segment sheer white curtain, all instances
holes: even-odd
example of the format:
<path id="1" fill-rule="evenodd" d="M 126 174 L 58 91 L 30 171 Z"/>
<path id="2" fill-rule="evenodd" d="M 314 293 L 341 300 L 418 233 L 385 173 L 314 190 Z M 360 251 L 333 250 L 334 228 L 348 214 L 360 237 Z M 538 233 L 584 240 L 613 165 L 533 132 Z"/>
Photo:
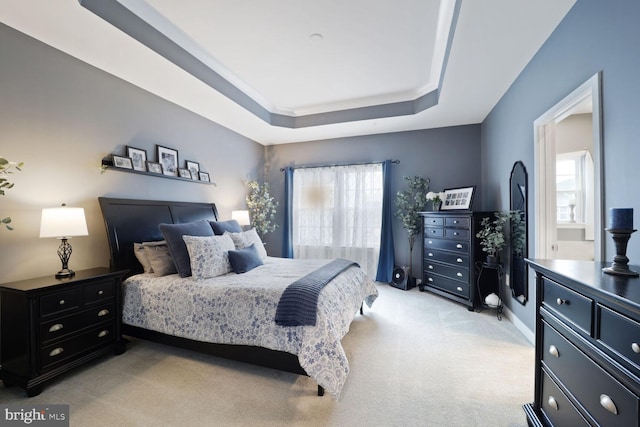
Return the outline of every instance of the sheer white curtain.
<path id="1" fill-rule="evenodd" d="M 294 258 L 313 258 L 330 259 L 340 257 L 358 262 L 368 275 L 375 277 L 378 263 L 382 217 L 383 177 L 381 164 L 358 165 L 306 168 L 296 169 L 293 187 L 293 238 Z"/>

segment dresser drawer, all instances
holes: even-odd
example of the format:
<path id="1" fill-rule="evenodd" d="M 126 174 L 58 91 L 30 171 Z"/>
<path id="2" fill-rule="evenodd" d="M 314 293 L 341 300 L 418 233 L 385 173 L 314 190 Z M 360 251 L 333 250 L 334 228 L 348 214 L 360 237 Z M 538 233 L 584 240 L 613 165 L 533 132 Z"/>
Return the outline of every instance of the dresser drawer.
<path id="1" fill-rule="evenodd" d="M 592 312 L 593 302 L 592 300 L 557 283 L 552 281 L 545 277 L 543 280 L 543 288 L 542 305 L 549 310 L 559 315 L 585 332 L 590 336 L 592 332 Z"/>
<path id="2" fill-rule="evenodd" d="M 46 316 L 58 313 L 79 307 L 80 303 L 80 290 L 76 288 L 48 295 L 41 297 L 40 302 L 40 311 L 42 316 Z"/>
<path id="3" fill-rule="evenodd" d="M 456 229 L 449 228 L 445 229 L 445 237 L 447 238 L 456 239 L 469 240 L 470 234 L 470 230 L 460 229 Z"/>
<path id="4" fill-rule="evenodd" d="M 114 289 L 113 280 L 106 280 L 95 283 L 88 285 L 83 286 L 83 296 L 85 304 L 95 303 L 99 303 L 112 298 L 114 293 Z"/>
<path id="5" fill-rule="evenodd" d="M 445 225 L 446 227 L 450 227 L 463 228 L 470 229 L 471 225 L 471 221 L 469 217 L 459 217 L 451 218 L 447 217 L 449 218 L 445 218 Z"/>
<path id="6" fill-rule="evenodd" d="M 440 239 L 436 239 L 424 238 L 424 246 L 425 250 L 431 249 L 431 248 L 451 251 L 468 254 L 470 249 L 470 243 L 467 241 L 457 241 Z"/>
<path id="7" fill-rule="evenodd" d="M 441 228 L 428 227 L 424 229 L 425 238 L 428 237 L 444 237 L 444 230 L 445 229 Z"/>
<path id="8" fill-rule="evenodd" d="M 115 308 L 114 304 L 107 304 L 69 316 L 59 318 L 41 324 L 40 331 L 40 338 L 41 342 L 45 343 L 51 340 L 61 338 L 77 331 L 105 321 L 113 319 Z"/>
<path id="9" fill-rule="evenodd" d="M 88 351 L 96 347 L 108 344 L 116 340 L 114 329 L 114 322 L 109 322 L 92 329 L 76 336 L 42 348 L 40 355 L 41 364 L 43 371 L 54 368 L 57 364 L 75 356 L 82 352 Z"/>
<path id="10" fill-rule="evenodd" d="M 463 266 L 461 267 L 469 268 L 469 256 L 465 254 L 456 254 L 454 253 L 436 250 L 429 250 L 425 252 L 424 256 L 426 261 L 434 260 L 453 265 Z"/>
<path id="11" fill-rule="evenodd" d="M 469 284 L 426 273 L 425 274 L 425 284 L 428 286 L 432 286 L 464 298 L 469 299 L 470 295 L 470 291 Z"/>
<path id="12" fill-rule="evenodd" d="M 639 408 L 639 398 L 578 349 L 567 339 L 545 322 L 542 322 L 543 332 L 542 362 L 552 371 L 572 394 L 581 402 L 584 407 L 600 425 L 623 426 L 638 426 Z"/>
<path id="13" fill-rule="evenodd" d="M 607 308 L 599 305 L 599 324 L 597 336 L 601 343 L 607 347 L 621 358 L 634 370 L 636 375 L 640 375 L 640 323 Z"/>
<path id="14" fill-rule="evenodd" d="M 437 274 L 449 278 L 460 281 L 467 282 L 469 281 L 469 269 L 462 266 L 458 266 L 454 265 L 453 266 L 441 264 L 433 262 L 425 262 L 424 268 L 426 273 Z"/>
<path id="15" fill-rule="evenodd" d="M 573 427 L 582 426 L 589 426 L 589 424 L 584 418 L 570 402 L 566 396 L 550 378 L 543 371 L 541 375 L 542 390 L 541 391 L 541 410 L 549 421 L 556 426 L 569 426 Z"/>
<path id="16" fill-rule="evenodd" d="M 424 219 L 424 223 L 425 227 L 434 226 L 443 226 L 444 224 L 444 218 L 442 217 L 425 217 Z"/>

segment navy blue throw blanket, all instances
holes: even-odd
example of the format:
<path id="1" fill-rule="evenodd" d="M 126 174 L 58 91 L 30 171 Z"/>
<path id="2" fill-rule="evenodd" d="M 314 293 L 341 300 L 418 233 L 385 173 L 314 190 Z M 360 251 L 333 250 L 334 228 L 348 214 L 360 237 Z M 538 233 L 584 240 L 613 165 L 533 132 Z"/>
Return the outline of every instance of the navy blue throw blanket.
<path id="1" fill-rule="evenodd" d="M 283 293 L 279 301 L 276 313 L 275 322 L 281 326 L 291 326 L 316 325 L 317 306 L 319 294 L 326 284 L 342 272 L 353 265 L 358 266 L 358 264 L 349 260 L 338 258 L 312 272 L 290 284 Z"/>

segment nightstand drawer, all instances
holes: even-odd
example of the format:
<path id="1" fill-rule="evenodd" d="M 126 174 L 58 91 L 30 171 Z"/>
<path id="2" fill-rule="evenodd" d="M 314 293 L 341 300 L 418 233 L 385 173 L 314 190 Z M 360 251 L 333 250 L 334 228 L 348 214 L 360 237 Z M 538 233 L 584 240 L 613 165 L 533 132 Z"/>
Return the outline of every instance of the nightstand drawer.
<path id="1" fill-rule="evenodd" d="M 453 218 L 446 218 L 445 221 L 445 226 L 448 227 L 464 228 L 469 229 L 471 226 L 471 219 L 468 217 L 457 217 Z"/>
<path id="2" fill-rule="evenodd" d="M 598 306 L 600 314 L 600 318 L 598 338 L 601 342 L 624 360 L 635 372 L 635 374 L 640 376 L 640 323 L 607 308 L 603 306 Z"/>
<path id="3" fill-rule="evenodd" d="M 592 332 L 592 311 L 593 301 L 590 299 L 561 285 L 550 280 L 545 277 L 543 280 L 543 288 L 542 305 L 549 310 L 558 314 L 584 331 L 590 336 Z"/>
<path id="4" fill-rule="evenodd" d="M 467 282 L 469 281 L 469 269 L 462 266 L 453 266 L 438 264 L 439 263 L 426 262 L 424 267 L 426 273 L 433 274 L 437 274 L 456 280 Z"/>
<path id="5" fill-rule="evenodd" d="M 109 322 L 76 336 L 42 348 L 40 355 L 41 360 L 41 364 L 43 371 L 52 368 L 59 363 L 78 354 L 92 349 L 98 346 L 106 345 L 116 340 L 113 322 Z"/>
<path id="6" fill-rule="evenodd" d="M 81 312 L 73 315 L 60 318 L 41 324 L 40 340 L 44 343 L 51 340 L 60 338 L 87 327 L 90 327 L 98 323 L 104 322 L 113 318 L 115 310 L 114 304 L 109 304 Z"/>
<path id="7" fill-rule="evenodd" d="M 448 238 L 465 240 L 469 240 L 470 235 L 470 231 L 467 229 L 457 229 L 447 228 L 449 229 L 445 229 L 445 237 Z"/>
<path id="8" fill-rule="evenodd" d="M 469 298 L 470 294 L 469 284 L 425 273 L 425 285 L 435 287 L 440 289 L 467 299 Z"/>
<path id="9" fill-rule="evenodd" d="M 563 336 L 543 321 L 543 348 L 542 361 L 573 394 L 600 425 L 638 426 L 639 408 L 639 398 L 590 359 Z"/>
<path id="10" fill-rule="evenodd" d="M 105 301 L 106 300 L 113 297 L 114 290 L 113 287 L 113 280 L 105 280 L 98 283 L 87 285 L 83 287 L 83 291 L 84 303 L 86 304 Z"/>
<path id="11" fill-rule="evenodd" d="M 542 371 L 541 409 L 546 416 L 555 426 L 570 426 L 574 427 L 581 426 L 588 426 L 590 425 L 571 403 L 566 396 L 550 378 Z"/>
<path id="12" fill-rule="evenodd" d="M 79 307 L 80 303 L 80 291 L 78 288 L 52 294 L 41 297 L 40 302 L 40 309 L 42 317 Z"/>
<path id="13" fill-rule="evenodd" d="M 436 239 L 424 238 L 424 246 L 425 250 L 433 248 L 463 253 L 468 254 L 470 249 L 470 245 L 468 241 L 457 241 L 440 239 Z"/>
<path id="14" fill-rule="evenodd" d="M 461 267 L 469 268 L 469 256 L 465 254 L 458 254 L 447 252 L 435 250 L 426 250 L 425 253 L 425 258 L 427 261 L 434 260 L 453 265 L 463 266 Z"/>

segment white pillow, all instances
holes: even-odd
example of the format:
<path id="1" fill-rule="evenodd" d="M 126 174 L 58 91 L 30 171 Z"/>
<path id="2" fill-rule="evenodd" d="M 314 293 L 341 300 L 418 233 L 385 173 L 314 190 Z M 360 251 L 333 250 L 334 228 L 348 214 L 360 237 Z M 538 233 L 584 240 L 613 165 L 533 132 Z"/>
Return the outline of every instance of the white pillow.
<path id="1" fill-rule="evenodd" d="M 189 236 L 185 235 L 183 238 L 189 254 L 192 276 L 197 280 L 215 277 L 226 274 L 232 271 L 231 265 L 229 261 L 228 251 L 235 249 L 233 241 L 228 235 L 208 236 Z"/>
<path id="2" fill-rule="evenodd" d="M 263 243 L 254 227 L 250 230 L 238 233 L 225 232 L 225 235 L 229 235 L 233 241 L 236 249 L 242 249 L 250 247 L 253 244 L 262 260 L 265 260 L 267 256 L 267 253 Z"/>
<path id="3" fill-rule="evenodd" d="M 155 276 L 163 276 L 176 273 L 178 273 L 174 262 L 171 256 L 166 242 L 149 242 L 147 243 L 143 243 L 144 250 L 151 265 L 151 270 Z"/>
<path id="4" fill-rule="evenodd" d="M 134 243 L 134 253 L 138 261 L 139 261 L 143 268 L 144 273 L 154 273 L 153 268 L 149 254 L 145 247 L 150 246 L 157 246 L 166 245 L 166 241 L 162 240 L 163 241 L 155 241 L 138 243 Z"/>

